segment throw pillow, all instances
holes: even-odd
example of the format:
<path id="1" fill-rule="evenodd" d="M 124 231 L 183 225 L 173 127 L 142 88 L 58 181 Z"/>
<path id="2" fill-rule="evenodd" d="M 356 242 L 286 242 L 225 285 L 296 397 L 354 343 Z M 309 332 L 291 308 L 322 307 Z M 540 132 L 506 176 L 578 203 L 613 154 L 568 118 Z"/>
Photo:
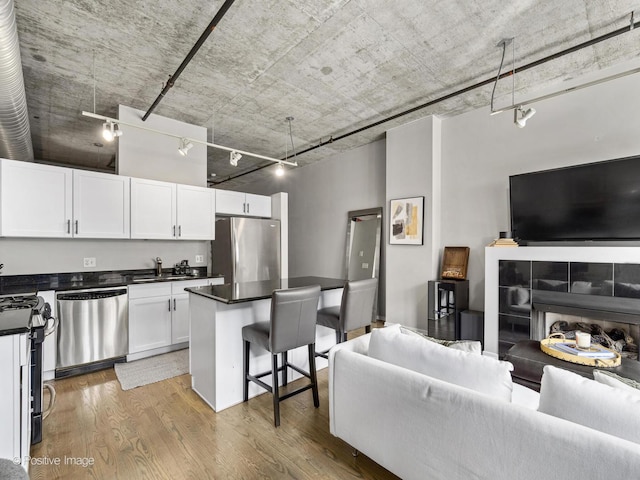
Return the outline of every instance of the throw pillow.
<path id="1" fill-rule="evenodd" d="M 640 382 L 620 376 L 610 371 L 604 370 L 594 370 L 593 373 L 594 379 L 598 382 L 616 388 L 623 390 L 635 395 L 640 396 Z"/>
<path id="2" fill-rule="evenodd" d="M 451 383 L 509 402 L 511 401 L 513 385 L 510 372 L 513 368 L 512 364 L 484 356 L 470 353 L 449 348 L 416 335 L 408 335 L 401 332 L 400 325 L 372 330 L 369 348 L 369 356 L 376 359 L 418 372 L 443 381 Z"/>
<path id="3" fill-rule="evenodd" d="M 635 396 L 628 393 L 586 378 L 566 370 L 547 365 L 544 369 L 541 384 L 539 411 L 560 418 L 621 438 L 640 444 L 640 397 Z"/>
<path id="4" fill-rule="evenodd" d="M 407 327 L 401 326 L 400 330 L 403 334 L 414 335 L 450 348 L 480 355 L 482 352 L 482 346 L 480 341 L 465 340 L 451 341 L 434 338 L 429 336 L 424 333 L 411 329 Z"/>

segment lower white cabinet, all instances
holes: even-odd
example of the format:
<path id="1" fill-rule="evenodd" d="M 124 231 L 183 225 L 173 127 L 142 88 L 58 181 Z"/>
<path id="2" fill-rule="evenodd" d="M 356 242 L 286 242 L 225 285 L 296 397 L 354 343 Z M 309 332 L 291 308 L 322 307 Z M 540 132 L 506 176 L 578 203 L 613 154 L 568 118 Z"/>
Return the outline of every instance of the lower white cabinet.
<path id="1" fill-rule="evenodd" d="M 189 294 L 183 290 L 186 288 L 204 286 L 216 283 L 222 283 L 223 279 L 206 279 L 201 279 L 170 282 L 160 282 L 141 285 L 130 285 L 128 290 L 129 298 L 129 355 L 165 348 L 166 349 L 189 341 Z"/>
<path id="2" fill-rule="evenodd" d="M 31 379 L 30 358 L 30 341 L 28 333 L 0 336 L 0 385 L 2 385 L 2 393 L 0 397 L 0 442 L 0 458 L 4 458 L 19 461 L 25 469 L 28 464 L 31 441 L 31 426 L 30 383 Z"/>

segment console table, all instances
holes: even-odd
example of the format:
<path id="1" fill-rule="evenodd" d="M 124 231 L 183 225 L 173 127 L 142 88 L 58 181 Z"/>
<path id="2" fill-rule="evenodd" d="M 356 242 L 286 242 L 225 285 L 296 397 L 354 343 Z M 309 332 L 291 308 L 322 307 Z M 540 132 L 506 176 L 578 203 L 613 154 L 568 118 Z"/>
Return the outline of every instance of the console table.
<path id="1" fill-rule="evenodd" d="M 613 368 L 595 367 L 571 363 L 545 354 L 540 348 L 540 342 L 533 340 L 525 340 L 517 343 L 509 349 L 503 360 L 511 362 L 514 366 L 512 374 L 514 382 L 533 389 L 539 392 L 544 365 L 551 365 L 568 370 L 593 380 L 593 369 L 599 369 L 608 370 L 626 378 L 640 381 L 640 362 L 633 360 L 622 358 L 621 365 Z"/>

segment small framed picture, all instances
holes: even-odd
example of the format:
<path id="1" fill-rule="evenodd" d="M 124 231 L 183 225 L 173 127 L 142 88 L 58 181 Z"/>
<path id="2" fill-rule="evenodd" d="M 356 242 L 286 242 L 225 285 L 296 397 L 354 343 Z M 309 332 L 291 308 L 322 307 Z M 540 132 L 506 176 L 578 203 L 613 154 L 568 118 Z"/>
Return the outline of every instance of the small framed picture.
<path id="1" fill-rule="evenodd" d="M 390 236 L 390 244 L 419 245 L 423 245 L 424 201 L 424 196 L 390 200 L 389 212 L 390 224 L 389 228 Z"/>

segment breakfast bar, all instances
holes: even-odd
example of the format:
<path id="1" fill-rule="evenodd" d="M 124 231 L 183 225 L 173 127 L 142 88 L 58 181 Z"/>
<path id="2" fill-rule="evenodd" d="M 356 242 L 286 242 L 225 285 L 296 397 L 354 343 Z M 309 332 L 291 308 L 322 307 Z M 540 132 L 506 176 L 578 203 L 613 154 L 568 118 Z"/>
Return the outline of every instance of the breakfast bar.
<path id="1" fill-rule="evenodd" d="M 310 276 L 275 280 L 217 285 L 186 289 L 189 293 L 190 325 L 190 369 L 193 390 L 217 412 L 243 401 L 242 354 L 242 327 L 261 321 L 269 321 L 271 297 L 274 290 L 320 285 L 321 293 L 318 308 L 340 305 L 345 280 Z M 271 366 L 270 355 L 267 351 L 252 347 L 250 354 L 252 371 L 257 372 L 268 371 Z M 326 350 L 335 343 L 335 331 L 318 325 L 316 333 L 316 351 Z M 290 361 L 304 369 L 308 368 L 307 348 L 303 347 L 289 352 Z M 265 392 L 256 385 L 250 384 L 249 397 Z M 327 366 L 326 360 L 318 357 L 316 361 L 317 370 Z M 299 379 L 299 374 L 291 371 L 289 380 Z M 271 381 L 265 377 L 265 383 Z"/>

